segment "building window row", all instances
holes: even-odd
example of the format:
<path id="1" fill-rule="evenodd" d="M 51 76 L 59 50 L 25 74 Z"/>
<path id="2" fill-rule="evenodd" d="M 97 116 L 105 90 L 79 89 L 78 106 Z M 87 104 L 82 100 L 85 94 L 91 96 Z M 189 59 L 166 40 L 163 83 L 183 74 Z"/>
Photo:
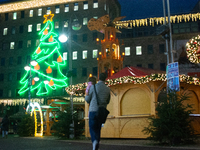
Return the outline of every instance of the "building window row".
<path id="1" fill-rule="evenodd" d="M 73 7 L 73 11 L 78 11 L 79 9 L 79 4 L 80 3 L 76 2 L 72 5 L 74 5 Z M 83 3 L 83 10 L 88 10 L 88 2 L 86 1 L 84 2 Z M 60 12 L 60 6 L 56 5 L 58 6 L 55 6 L 55 14 L 59 14 Z M 69 4 L 65 4 L 67 5 L 64 5 L 64 12 L 68 12 L 70 11 L 69 8 Z M 94 0 L 93 3 L 93 8 L 98 8 L 98 0 Z M 39 8 L 37 11 L 37 16 L 42 16 L 42 8 Z M 30 10 L 29 11 L 29 17 L 33 17 L 34 15 L 34 10 L 32 9 Z M 13 12 L 13 18 L 11 19 L 16 20 L 17 20 L 17 12 Z M 51 7 L 47 7 L 46 15 L 47 14 L 49 14 L 51 10 Z M 9 20 L 8 19 L 8 13 L 5 13 L 5 21 Z M 21 18 L 24 18 L 24 11 L 21 11 Z M 104 9 L 106 10 L 106 5 L 104 5 Z"/>
<path id="2" fill-rule="evenodd" d="M 88 52 L 87 50 L 83 50 L 82 53 L 82 59 L 87 59 L 88 57 Z M 72 58 L 73 60 L 77 60 L 78 58 L 78 53 L 77 51 L 73 51 L 72 54 Z M 98 50 L 96 49 L 92 51 L 92 58 L 97 58 L 98 56 Z M 9 57 L 9 60 L 8 65 L 10 66 L 14 65 L 13 62 L 14 64 L 14 59 L 13 57 Z M 17 59 L 17 65 L 21 65 L 22 63 L 22 56 L 18 56 Z M 5 58 L 1 58 L 0 66 L 6 66 L 6 63 Z M 66 60 L 67 60 L 68 54 L 69 53 L 65 52 L 63 54 L 63 59 Z M 25 63 L 31 62 L 30 61 L 30 56 L 27 56 L 26 59 Z M 57 56 L 56 57 L 57 59 Z"/>
<path id="3" fill-rule="evenodd" d="M 154 54 L 154 52 L 153 45 L 147 45 L 147 54 Z M 160 54 L 164 54 L 165 52 L 165 44 L 159 44 L 159 52 Z M 136 46 L 136 55 L 142 55 L 142 46 Z M 129 47 L 125 47 L 125 56 L 130 56 L 131 54 L 131 48 Z"/>
<path id="4" fill-rule="evenodd" d="M 160 68 L 159 69 L 163 71 L 166 71 L 166 63 L 160 63 Z M 153 63 L 149 63 L 148 66 L 149 69 L 154 69 L 154 64 Z M 135 66 L 139 67 L 143 67 L 142 64 L 138 64 Z M 126 65 L 124 66 L 129 67 L 131 65 Z"/>
<path id="5" fill-rule="evenodd" d="M 87 59 L 88 57 L 88 51 L 87 50 L 83 50 L 82 53 L 82 59 Z M 77 51 L 73 51 L 72 54 L 72 60 L 77 60 L 78 58 L 78 52 Z M 98 56 L 98 50 L 96 49 L 92 51 L 92 58 L 97 58 Z"/>
<path id="6" fill-rule="evenodd" d="M 16 42 L 12 41 L 9 43 L 9 44 L 8 46 L 8 42 L 2 43 L 2 50 L 12 49 L 16 49 Z M 83 34 L 82 37 L 82 42 L 88 42 L 88 36 L 87 34 Z M 27 40 L 27 46 L 25 47 L 29 48 L 32 47 L 32 41 L 34 40 Z M 77 35 L 73 35 L 72 38 L 73 42 L 78 42 L 78 37 Z M 18 49 L 23 48 L 23 41 L 18 41 Z M 125 54 L 126 56 L 130 55 L 130 46 L 128 50 L 126 46 L 125 50 Z M 38 46 L 40 42 L 39 38 L 38 40 L 37 38 L 35 41 L 35 46 Z M 95 39 L 93 36 L 93 41 L 95 41 Z"/>
<path id="7" fill-rule="evenodd" d="M 60 25 L 59 21 L 55 21 L 54 23 L 54 27 L 55 29 L 59 29 Z M 42 27 L 42 25 L 43 24 L 39 23 L 37 24 L 36 25 L 36 31 L 40 31 Z M 3 35 L 5 35 L 3 36 L 8 35 L 8 28 L 6 27 L 4 28 L 3 29 Z M 68 22 L 69 22 L 68 20 L 63 22 L 63 27 L 65 28 L 69 27 Z M 33 26 L 34 25 L 30 24 L 28 26 L 28 32 L 32 32 L 33 30 Z M 83 20 L 83 25 L 87 25 L 88 23 L 88 18 L 84 17 Z M 24 27 L 22 24 L 19 28 L 19 33 L 23 33 L 24 29 Z M 12 27 L 11 30 L 11 32 L 12 34 L 16 34 L 16 27 Z M 75 20 L 77 20 L 76 18 Z"/>

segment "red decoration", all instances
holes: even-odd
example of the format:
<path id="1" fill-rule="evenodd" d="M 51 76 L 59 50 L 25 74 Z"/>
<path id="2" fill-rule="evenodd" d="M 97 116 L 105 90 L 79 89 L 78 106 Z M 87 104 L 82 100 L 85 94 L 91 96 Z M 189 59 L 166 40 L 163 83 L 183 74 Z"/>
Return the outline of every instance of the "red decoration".
<path id="1" fill-rule="evenodd" d="M 32 85 L 36 84 L 35 83 L 34 79 L 33 81 L 32 79 Z"/>
<path id="2" fill-rule="evenodd" d="M 60 55 L 57 59 L 57 62 L 62 62 L 62 59 Z"/>
<path id="3" fill-rule="evenodd" d="M 197 42 L 192 43 L 195 44 L 197 44 Z"/>
<path id="4" fill-rule="evenodd" d="M 49 83 L 50 86 L 53 86 L 54 84 L 53 80 L 51 79 Z"/>
<path id="5" fill-rule="evenodd" d="M 38 55 L 41 51 L 41 50 L 39 46 L 38 49 L 37 48 L 36 52 Z"/>
<path id="6" fill-rule="evenodd" d="M 53 38 L 52 35 L 51 35 L 48 41 L 51 42 L 53 42 Z"/>
<path id="7" fill-rule="evenodd" d="M 52 73 L 52 70 L 50 66 L 46 69 L 46 71 L 48 74 Z"/>
<path id="8" fill-rule="evenodd" d="M 200 47 L 199 45 L 196 53 L 199 54 L 200 52 Z"/>
<path id="9" fill-rule="evenodd" d="M 45 35 L 49 34 L 48 33 L 48 30 L 46 28 L 43 33 Z"/>
<path id="10" fill-rule="evenodd" d="M 35 66 L 34 67 L 35 70 L 39 70 L 40 68 L 39 64 L 38 64 Z"/>

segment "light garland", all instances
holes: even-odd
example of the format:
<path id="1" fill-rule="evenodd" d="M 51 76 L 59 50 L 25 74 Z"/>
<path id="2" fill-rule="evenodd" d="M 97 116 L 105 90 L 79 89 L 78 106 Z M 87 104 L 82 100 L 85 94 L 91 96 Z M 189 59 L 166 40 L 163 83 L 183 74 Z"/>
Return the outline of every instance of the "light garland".
<path id="1" fill-rule="evenodd" d="M 21 105 L 26 105 L 24 104 L 29 103 L 29 100 L 28 99 L 2 99 L 1 98 L 0 103 L 4 103 L 4 105 L 14 105 L 12 106 Z M 30 99 L 31 102 L 37 102 L 41 104 L 45 103 L 44 102 L 44 98 L 39 99 L 37 98 L 34 98 Z"/>
<path id="2" fill-rule="evenodd" d="M 82 83 L 74 85 L 69 85 L 71 86 L 66 87 L 66 89 L 65 89 L 68 94 L 70 95 L 81 96 L 82 96 L 86 93 L 84 93 L 87 86 L 87 81 L 86 83 Z"/>
<path id="3" fill-rule="evenodd" d="M 187 47 L 186 51 L 187 55 L 189 61 L 193 63 L 199 63 L 200 61 L 200 35 L 199 35 L 195 37 L 193 37 L 193 38 L 189 40 L 190 41 L 186 43 L 186 49 Z"/>
<path id="4" fill-rule="evenodd" d="M 0 5 L 0 12 L 3 13 L 13 11 L 18 11 L 20 10 L 34 8 L 39 7 L 43 7 L 45 6 L 59 4 L 72 2 L 83 1 L 85 0 L 30 0 L 32 1 L 28 1 L 18 2 L 12 3 Z"/>
<path id="5" fill-rule="evenodd" d="M 149 75 L 141 77 L 125 76 L 118 78 L 114 79 L 110 79 L 105 82 L 106 85 L 109 86 L 113 86 L 127 83 L 138 84 L 142 84 L 149 83 L 151 81 L 167 81 L 166 74 L 151 74 L 153 75 Z M 78 96 L 83 96 L 85 92 L 86 86 L 87 88 L 87 83 L 83 83 L 81 84 L 73 85 L 66 88 L 66 92 L 69 94 L 70 94 Z M 189 84 L 200 85 L 200 82 L 199 78 L 193 77 L 186 75 L 179 75 L 179 78 L 180 82 L 184 82 Z"/>
<path id="6" fill-rule="evenodd" d="M 30 103 L 30 105 L 28 105 L 26 111 L 29 111 L 29 107 L 31 107 L 31 114 L 30 115 L 32 116 L 34 112 L 35 129 L 35 136 L 43 136 L 43 116 L 41 108 L 39 104 L 40 103 Z M 41 122 L 40 127 L 41 125 L 40 132 L 41 133 L 37 133 L 37 127 L 38 129 L 37 122 L 37 117 L 36 112 L 37 114 L 36 109 L 37 107 L 40 115 Z"/>
<path id="7" fill-rule="evenodd" d="M 164 17 L 156 17 L 152 18 L 138 19 L 134 20 L 120 21 L 116 21 L 115 24 L 118 29 L 123 27 L 123 26 L 127 27 L 131 27 L 148 26 L 154 26 L 155 24 L 158 25 L 163 25 L 164 23 Z M 170 22 L 173 23 L 178 23 L 182 22 L 195 21 L 200 20 L 200 13 L 193 14 L 189 13 L 191 14 L 184 14 L 180 15 L 170 16 Z M 168 24 L 168 17 L 166 17 L 166 21 Z"/>

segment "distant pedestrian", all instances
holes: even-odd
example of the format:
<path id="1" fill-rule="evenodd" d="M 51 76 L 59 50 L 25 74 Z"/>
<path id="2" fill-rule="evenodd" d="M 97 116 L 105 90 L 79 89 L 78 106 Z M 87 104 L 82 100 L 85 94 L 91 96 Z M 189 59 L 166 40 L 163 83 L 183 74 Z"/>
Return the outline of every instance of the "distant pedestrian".
<path id="1" fill-rule="evenodd" d="M 17 126 L 18 124 L 17 119 L 14 123 L 13 130 L 14 130 L 14 134 L 17 134 Z"/>
<path id="2" fill-rule="evenodd" d="M 100 135 L 102 123 L 98 118 L 97 113 L 98 115 L 98 104 L 96 96 L 94 89 L 95 87 L 98 98 L 99 104 L 99 105 L 105 107 L 105 109 L 110 101 L 110 88 L 107 87 L 104 82 L 105 82 L 106 78 L 106 74 L 105 73 L 101 73 L 99 76 L 99 82 L 96 84 L 91 86 L 89 91 L 89 95 L 86 95 L 85 100 L 86 102 L 90 104 L 89 109 L 89 128 L 92 142 L 93 146 L 93 150 L 98 150 L 99 147 Z"/>
<path id="3" fill-rule="evenodd" d="M 2 123 L 2 135 L 3 139 L 5 135 L 6 137 L 7 138 L 9 126 L 9 120 L 7 115 L 5 115 L 5 117 L 3 119 L 1 125 Z"/>
<path id="4" fill-rule="evenodd" d="M 88 85 L 85 92 L 86 95 L 89 95 L 89 90 L 92 85 L 96 84 L 96 78 L 92 76 L 93 77 L 89 77 L 88 81 L 89 79 L 88 84 Z"/>

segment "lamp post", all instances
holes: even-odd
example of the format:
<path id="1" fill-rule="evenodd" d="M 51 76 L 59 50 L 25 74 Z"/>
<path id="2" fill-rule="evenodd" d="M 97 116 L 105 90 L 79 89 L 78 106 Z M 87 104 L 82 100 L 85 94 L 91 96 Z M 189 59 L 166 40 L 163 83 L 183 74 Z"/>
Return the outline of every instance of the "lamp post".
<path id="1" fill-rule="evenodd" d="M 68 46 L 69 60 L 69 71 L 67 72 L 70 72 L 70 86 L 72 86 L 72 61 L 71 46 L 71 42 L 70 40 Z M 71 138 L 75 137 L 74 136 L 74 128 L 73 130 L 74 126 L 73 113 L 73 96 L 74 95 L 70 94 L 70 99 L 71 109 L 72 119 L 72 123 L 71 127 L 72 125 L 73 135 L 72 133 Z M 68 38 L 66 35 L 62 34 L 63 35 L 59 36 L 59 41 L 63 43 L 67 42 Z M 70 38 L 70 34 L 69 32 L 69 36 Z"/>
<path id="2" fill-rule="evenodd" d="M 28 93 L 29 105 L 29 109 L 30 107 L 31 93 L 32 80 L 31 69 L 31 65 L 34 66 L 38 65 L 36 64 L 38 63 L 34 60 L 32 60 L 29 65 L 28 65 L 23 68 L 27 71 L 31 71 L 29 73 L 28 84 L 28 88 L 29 88 Z M 36 81 L 37 81 L 40 79 L 37 77 L 32 78 Z"/>

